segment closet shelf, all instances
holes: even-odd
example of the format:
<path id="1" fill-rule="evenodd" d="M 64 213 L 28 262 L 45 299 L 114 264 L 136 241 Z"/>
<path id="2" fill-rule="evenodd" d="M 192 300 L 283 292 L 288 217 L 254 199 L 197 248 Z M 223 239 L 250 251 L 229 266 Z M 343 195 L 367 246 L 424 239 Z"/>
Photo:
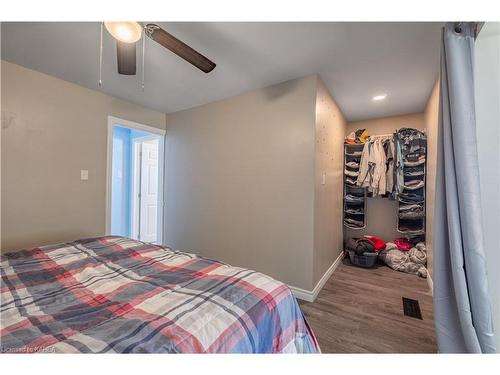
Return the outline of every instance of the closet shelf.
<path id="1" fill-rule="evenodd" d="M 344 221 L 344 226 L 349 227 L 347 228 L 358 230 L 366 228 L 366 225 L 360 226 L 362 227 L 353 226 L 345 222 Z"/>
<path id="2" fill-rule="evenodd" d="M 401 133 L 412 133 L 412 139 L 418 139 L 418 146 L 416 150 L 412 149 L 412 160 L 408 161 L 405 157 L 405 152 L 402 151 L 403 155 L 403 182 L 406 183 L 412 180 L 418 180 L 423 182 L 422 186 L 412 189 L 405 185 L 402 192 L 404 196 L 398 195 L 398 223 L 397 228 L 398 232 L 410 236 L 414 236 L 425 235 L 426 204 L 426 174 L 427 152 L 427 139 L 425 134 L 416 129 L 402 128 L 396 134 L 396 140 L 400 143 L 402 150 L 405 144 L 405 135 Z M 410 217 L 401 216 L 401 208 L 410 205 L 417 205 L 421 207 L 421 216 L 412 218 Z M 416 228 L 412 229 L 405 228 L 405 223 L 409 223 Z M 408 199 L 405 195 L 413 195 L 413 199 Z M 413 173 L 413 175 L 408 175 L 408 173 Z"/>
<path id="3" fill-rule="evenodd" d="M 344 144 L 344 173 L 343 206 L 343 223 L 345 227 L 356 230 L 362 229 L 366 227 L 366 189 L 364 188 L 347 182 L 347 178 L 354 180 L 356 180 L 358 176 L 348 175 L 359 172 L 359 164 L 353 166 L 353 161 L 361 159 L 361 155 L 365 144 Z M 359 198 L 358 200 L 350 200 L 346 198 L 348 195 Z M 348 212 L 359 207 L 363 207 L 360 212 Z M 352 222 L 353 221 L 359 223 L 359 226 Z"/>
<path id="4" fill-rule="evenodd" d="M 414 236 L 425 235 L 425 222 L 426 214 L 425 209 L 427 146 L 426 134 L 417 129 L 402 128 L 391 134 L 369 136 L 374 139 L 387 138 L 392 138 L 403 155 L 403 162 L 401 174 L 395 172 L 395 184 L 399 181 L 399 186 L 403 185 L 401 191 L 395 189 L 392 193 L 381 195 L 382 198 L 394 197 L 398 205 L 397 224 L 397 231 L 408 236 Z M 344 148 L 343 223 L 345 227 L 355 230 L 365 229 L 367 225 L 367 198 L 372 197 L 367 188 L 358 186 L 347 182 L 347 177 L 351 182 L 357 180 L 357 176 L 352 175 L 358 172 L 365 143 L 358 143 L 354 144 L 344 144 Z M 400 210 L 411 205 L 418 205 L 423 207 L 415 212 L 415 208 L 400 216 Z M 360 197 L 359 201 L 352 197 L 345 199 L 349 194 Z M 399 159 L 396 160 L 397 154 L 393 151 L 395 166 Z M 360 212 L 354 212 L 357 206 Z"/>

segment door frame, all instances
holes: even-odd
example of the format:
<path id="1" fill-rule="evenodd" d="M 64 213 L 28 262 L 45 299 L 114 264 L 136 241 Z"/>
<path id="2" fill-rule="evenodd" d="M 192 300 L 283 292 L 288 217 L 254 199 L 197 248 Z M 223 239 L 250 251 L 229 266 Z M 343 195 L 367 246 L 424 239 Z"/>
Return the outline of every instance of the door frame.
<path id="1" fill-rule="evenodd" d="M 112 190 L 112 174 L 113 126 L 119 126 L 131 129 L 139 130 L 151 133 L 160 136 L 159 142 L 158 177 L 158 216 L 157 220 L 158 236 L 156 243 L 163 244 L 164 232 L 163 224 L 164 210 L 164 168 L 165 140 L 166 130 L 138 123 L 112 116 L 108 116 L 107 143 L 106 181 L 106 195 L 105 230 L 106 235 L 111 235 L 111 212 Z"/>

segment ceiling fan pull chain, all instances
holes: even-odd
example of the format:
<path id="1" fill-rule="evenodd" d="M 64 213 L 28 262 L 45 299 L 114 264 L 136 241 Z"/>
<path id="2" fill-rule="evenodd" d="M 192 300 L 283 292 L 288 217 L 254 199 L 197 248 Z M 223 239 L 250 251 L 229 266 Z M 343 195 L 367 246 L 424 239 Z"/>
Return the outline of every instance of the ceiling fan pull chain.
<path id="1" fill-rule="evenodd" d="M 146 35 L 146 28 L 144 28 L 143 42 L 142 49 L 142 82 L 141 87 L 142 85 L 142 90 L 144 93 L 145 83 L 145 51 L 146 41 L 145 43 Z"/>
<path id="2" fill-rule="evenodd" d="M 99 64 L 99 80 L 98 84 L 100 88 L 102 85 L 102 69 L 103 49 L 103 22 L 101 22 L 100 27 L 100 45 Z"/>

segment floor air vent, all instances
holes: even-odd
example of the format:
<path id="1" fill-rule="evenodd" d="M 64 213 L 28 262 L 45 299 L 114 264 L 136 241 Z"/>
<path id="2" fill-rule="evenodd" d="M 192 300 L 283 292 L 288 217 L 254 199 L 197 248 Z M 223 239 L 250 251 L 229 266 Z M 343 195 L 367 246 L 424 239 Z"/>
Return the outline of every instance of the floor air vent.
<path id="1" fill-rule="evenodd" d="M 404 297 L 402 297 L 403 305 L 404 315 L 416 318 L 422 320 L 423 320 L 420 309 L 419 302 L 416 300 Z"/>

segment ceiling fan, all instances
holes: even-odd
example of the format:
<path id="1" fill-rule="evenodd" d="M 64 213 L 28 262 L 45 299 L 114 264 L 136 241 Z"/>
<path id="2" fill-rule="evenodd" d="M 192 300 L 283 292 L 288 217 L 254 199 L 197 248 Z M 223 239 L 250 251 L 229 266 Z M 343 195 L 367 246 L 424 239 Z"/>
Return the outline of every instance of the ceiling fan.
<path id="1" fill-rule="evenodd" d="M 136 75 L 136 43 L 143 37 L 143 59 L 144 57 L 145 35 L 185 60 L 204 72 L 209 73 L 215 68 L 216 64 L 156 24 L 152 23 L 143 24 L 133 22 L 104 22 L 105 29 L 116 39 L 117 45 L 117 53 L 118 73 L 124 75 Z M 102 23 L 101 25 L 101 63 L 102 61 Z"/>

